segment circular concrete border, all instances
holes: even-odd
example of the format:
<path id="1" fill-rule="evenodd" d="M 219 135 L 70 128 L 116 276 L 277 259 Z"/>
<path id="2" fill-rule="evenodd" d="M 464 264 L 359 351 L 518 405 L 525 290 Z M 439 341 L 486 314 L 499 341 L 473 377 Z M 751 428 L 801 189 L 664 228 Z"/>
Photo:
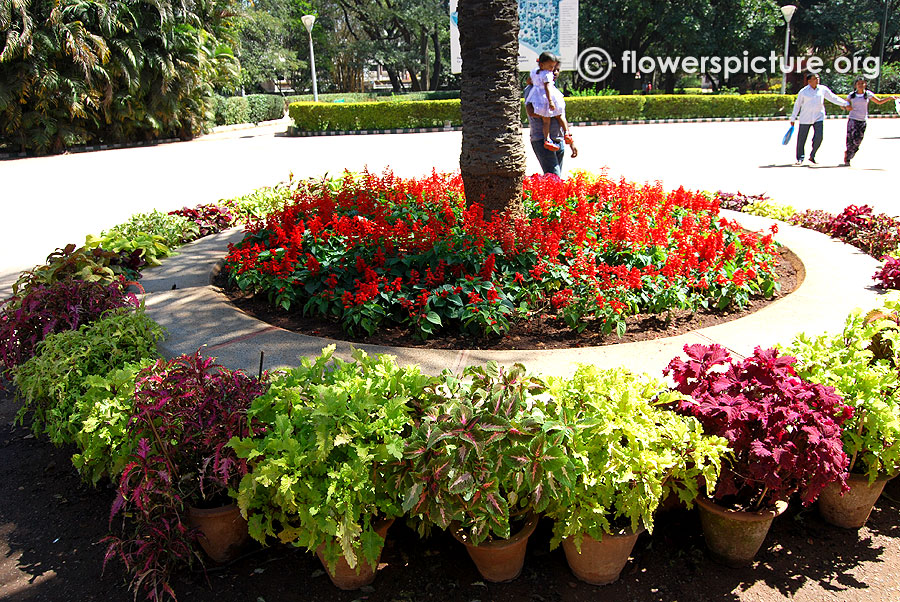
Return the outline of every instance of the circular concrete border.
<path id="1" fill-rule="evenodd" d="M 458 371 L 465 366 L 495 360 L 505 365 L 520 362 L 540 374 L 566 376 L 572 374 L 580 362 L 606 368 L 624 366 L 636 372 L 647 372 L 658 376 L 671 359 L 681 354 L 684 344 L 720 344 L 737 356 L 749 356 L 755 347 L 789 343 L 800 332 L 815 334 L 840 331 L 849 312 L 857 308 L 871 309 L 879 304 L 879 292 L 871 284 L 878 262 L 855 248 L 817 232 L 750 215 L 725 211 L 721 214 L 750 230 L 762 231 L 777 223 L 776 240 L 791 249 L 802 261 L 807 275 L 798 289 L 791 294 L 746 317 L 674 337 L 615 345 L 557 350 L 498 351 L 486 350 L 441 350 L 358 345 L 295 333 L 262 322 L 237 309 L 210 283 L 212 271 L 230 244 L 244 238 L 242 229 L 234 229 L 188 244 L 161 266 L 147 271 L 141 282 L 148 315 L 167 329 L 169 335 L 159 348 L 166 357 L 193 352 L 205 345 L 205 354 L 217 357 L 220 364 L 254 373 L 259 367 L 260 352 L 265 352 L 265 368 L 299 365 L 299 357 L 318 355 L 324 346 L 336 344 L 338 356 L 348 357 L 354 346 L 370 352 L 394 354 L 400 363 L 421 365 L 423 372 L 435 374 L 447 369 Z"/>

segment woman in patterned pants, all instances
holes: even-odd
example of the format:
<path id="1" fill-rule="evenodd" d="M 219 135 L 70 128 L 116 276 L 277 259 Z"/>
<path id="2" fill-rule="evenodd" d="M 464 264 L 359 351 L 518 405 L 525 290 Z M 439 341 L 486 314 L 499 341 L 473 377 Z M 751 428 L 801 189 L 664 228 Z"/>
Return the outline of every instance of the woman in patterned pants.
<path id="1" fill-rule="evenodd" d="M 866 131 L 868 112 L 868 104 L 870 100 L 880 105 L 897 97 L 890 97 L 881 99 L 867 89 L 867 81 L 863 78 L 858 78 L 855 83 L 855 91 L 847 97 L 850 111 L 847 128 L 846 147 L 843 166 L 848 166 L 858 151 Z"/>

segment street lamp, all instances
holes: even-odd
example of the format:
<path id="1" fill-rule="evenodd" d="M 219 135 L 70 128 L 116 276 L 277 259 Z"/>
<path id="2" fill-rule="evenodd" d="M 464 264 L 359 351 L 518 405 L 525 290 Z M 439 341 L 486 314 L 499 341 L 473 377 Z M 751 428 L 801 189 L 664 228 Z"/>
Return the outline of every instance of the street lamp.
<path id="1" fill-rule="evenodd" d="M 782 81 L 781 93 L 783 96 L 786 92 L 786 85 L 787 75 L 786 70 L 789 51 L 790 29 L 790 22 L 797 8 L 795 5 L 785 5 L 780 8 L 787 26 L 786 29 L 784 60 L 782 67 L 783 74 Z"/>
<path id="2" fill-rule="evenodd" d="M 311 34 L 311 31 L 315 21 L 315 15 L 303 15 L 301 20 L 308 32 L 309 36 L 309 41 L 313 89 L 314 101 L 318 103 L 317 81 L 314 54 L 313 45 Z"/>
<path id="3" fill-rule="evenodd" d="M 887 27 L 889 10 L 889 4 L 888 0 L 885 0 L 885 9 L 884 18 L 882 26 L 881 45 L 879 59 L 879 74 L 875 86 L 875 92 L 880 94 L 880 85 L 882 77 L 882 65 L 884 58 L 884 54 L 887 31 Z"/>

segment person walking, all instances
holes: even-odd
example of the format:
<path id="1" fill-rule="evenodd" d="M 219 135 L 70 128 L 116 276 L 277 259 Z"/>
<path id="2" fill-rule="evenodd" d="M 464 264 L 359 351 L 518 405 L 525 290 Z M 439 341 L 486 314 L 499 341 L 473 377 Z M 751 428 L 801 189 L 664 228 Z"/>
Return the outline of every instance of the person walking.
<path id="1" fill-rule="evenodd" d="M 880 105 L 899 98 L 894 96 L 882 99 L 867 89 L 867 82 L 865 78 L 860 77 L 854 82 L 855 89 L 847 98 L 849 105 L 849 115 L 847 128 L 846 147 L 843 165 L 848 167 L 858 151 L 866 131 L 868 114 L 868 105 L 870 101 Z"/>
<path id="2" fill-rule="evenodd" d="M 535 113 L 542 118 L 545 148 L 555 152 L 561 149 L 561 145 L 557 144 L 550 136 L 551 121 L 557 121 L 561 129 L 566 142 L 568 142 L 570 137 L 568 125 L 565 118 L 565 99 L 555 84 L 555 70 L 559 62 L 555 55 L 543 51 L 538 58 L 538 68 L 533 70 L 530 75 L 531 89 L 526 97 L 526 103 L 532 105 Z"/>
<path id="3" fill-rule="evenodd" d="M 806 78 L 807 85 L 799 92 L 790 117 L 790 123 L 792 127 L 799 118 L 799 125 L 796 150 L 797 165 L 801 165 L 805 157 L 805 148 L 810 128 L 814 130 L 811 152 L 809 158 L 810 163 L 816 164 L 816 154 L 822 143 L 824 131 L 824 122 L 826 114 L 824 103 L 826 99 L 843 107 L 849 106 L 849 102 L 836 95 L 826 86 L 820 85 L 818 75 L 814 73 L 807 73 Z"/>
<path id="4" fill-rule="evenodd" d="M 553 119 L 550 124 L 550 139 L 558 146 L 558 150 L 551 150 L 545 147 L 544 122 L 542 117 L 535 112 L 533 104 L 526 101 L 525 107 L 529 122 L 530 140 L 536 157 L 544 174 L 554 174 L 561 177 L 563 160 L 565 155 L 564 143 L 566 143 L 562 126 L 559 120 Z M 571 157 L 575 158 L 579 154 L 571 135 L 567 141 L 571 149 Z M 527 100 L 534 84 L 529 84 L 525 89 L 524 95 Z M 553 70 L 554 77 L 558 77 L 559 71 L 559 63 L 557 63 Z"/>

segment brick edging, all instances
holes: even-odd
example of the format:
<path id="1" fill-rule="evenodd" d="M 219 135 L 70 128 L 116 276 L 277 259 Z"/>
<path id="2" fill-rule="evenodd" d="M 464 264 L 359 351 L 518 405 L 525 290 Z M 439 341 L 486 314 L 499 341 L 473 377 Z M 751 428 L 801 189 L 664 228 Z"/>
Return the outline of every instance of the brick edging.
<path id="1" fill-rule="evenodd" d="M 688 123 L 735 122 L 786 121 L 789 116 L 768 116 L 766 117 L 730 117 L 708 118 L 684 118 L 632 120 L 580 121 L 571 123 L 578 126 L 623 125 Z M 300 131 L 294 126 L 288 126 L 287 134 L 291 137 L 345 136 L 379 134 L 432 133 L 450 131 L 461 131 L 462 126 L 452 126 L 421 128 L 401 128 L 365 130 Z M 886 115 L 869 115 L 869 119 L 880 118 L 900 118 L 896 113 Z M 827 115 L 826 119 L 846 119 L 846 115 Z"/>

